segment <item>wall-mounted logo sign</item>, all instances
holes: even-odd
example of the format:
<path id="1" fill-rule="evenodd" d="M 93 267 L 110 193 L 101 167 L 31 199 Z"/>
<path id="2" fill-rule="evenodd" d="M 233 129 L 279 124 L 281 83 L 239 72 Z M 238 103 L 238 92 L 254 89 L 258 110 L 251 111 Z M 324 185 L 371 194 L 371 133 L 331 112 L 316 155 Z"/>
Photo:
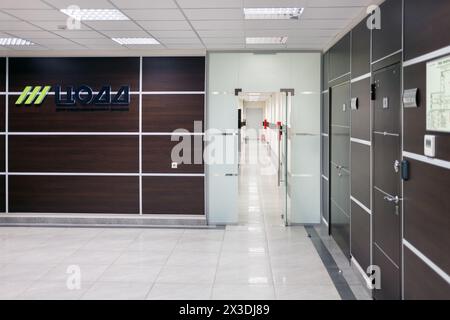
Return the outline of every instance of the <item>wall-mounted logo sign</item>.
<path id="1" fill-rule="evenodd" d="M 44 86 L 41 92 L 41 86 L 31 87 L 33 86 L 26 86 L 15 103 L 17 105 L 24 103 L 25 105 L 29 105 L 33 103 L 35 105 L 40 105 L 44 99 L 47 95 L 51 88 L 51 86 Z"/>
<path id="2" fill-rule="evenodd" d="M 117 92 L 112 92 L 111 86 L 103 86 L 98 92 L 94 92 L 90 86 L 82 85 L 78 87 L 68 86 L 63 89 L 59 86 L 55 86 L 54 94 L 56 109 L 60 111 L 64 110 L 69 111 L 96 111 L 100 110 L 119 111 L 128 110 L 130 101 L 130 93 L 129 86 L 121 86 Z M 26 86 L 15 103 L 17 105 L 32 105 L 40 105 L 49 93 L 52 86 Z"/>

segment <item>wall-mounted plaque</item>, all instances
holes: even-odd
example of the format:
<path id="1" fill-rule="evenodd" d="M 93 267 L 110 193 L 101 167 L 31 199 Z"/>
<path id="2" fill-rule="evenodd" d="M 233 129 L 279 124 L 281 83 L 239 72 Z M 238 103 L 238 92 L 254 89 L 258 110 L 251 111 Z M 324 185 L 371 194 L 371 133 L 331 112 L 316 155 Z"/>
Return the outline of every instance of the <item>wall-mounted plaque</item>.
<path id="1" fill-rule="evenodd" d="M 416 88 L 412 88 L 414 89 L 410 89 L 404 90 L 403 99 L 403 104 L 404 108 L 414 108 L 418 107 L 418 89 Z"/>
<path id="2" fill-rule="evenodd" d="M 426 78 L 427 95 L 426 108 L 426 127 L 428 131 L 450 132 L 450 55 L 427 63 Z"/>

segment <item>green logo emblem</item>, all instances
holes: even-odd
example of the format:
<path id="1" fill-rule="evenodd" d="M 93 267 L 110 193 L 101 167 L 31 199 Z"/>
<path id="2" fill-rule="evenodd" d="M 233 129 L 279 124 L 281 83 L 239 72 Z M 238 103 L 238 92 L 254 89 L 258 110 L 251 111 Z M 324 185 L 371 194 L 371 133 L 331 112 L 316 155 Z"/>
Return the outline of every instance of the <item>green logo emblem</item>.
<path id="1" fill-rule="evenodd" d="M 51 86 L 44 86 L 43 88 L 40 86 L 33 87 L 31 86 L 26 86 L 19 97 L 18 98 L 14 104 L 19 105 L 23 103 L 26 105 L 34 104 L 35 105 L 40 105 L 43 101 L 44 99 L 47 95 L 51 88 Z"/>

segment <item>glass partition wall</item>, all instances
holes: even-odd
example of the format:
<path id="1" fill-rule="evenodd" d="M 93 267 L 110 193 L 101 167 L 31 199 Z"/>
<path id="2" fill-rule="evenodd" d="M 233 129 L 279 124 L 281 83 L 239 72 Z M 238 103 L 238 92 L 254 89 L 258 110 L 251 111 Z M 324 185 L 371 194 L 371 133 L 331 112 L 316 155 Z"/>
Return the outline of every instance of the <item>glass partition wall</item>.
<path id="1" fill-rule="evenodd" d="M 308 52 L 266 54 L 211 52 L 207 58 L 207 101 L 206 146 L 215 144 L 214 138 L 218 136 L 225 137 L 225 146 L 220 150 L 226 150 L 226 163 L 207 163 L 207 207 L 209 224 L 235 224 L 239 222 L 238 209 L 238 184 L 239 136 L 238 109 L 240 108 L 239 93 L 256 92 L 275 93 L 273 99 L 279 103 L 279 109 L 269 120 L 266 113 L 267 125 L 272 129 L 270 133 L 279 139 L 278 166 L 278 181 L 280 185 L 277 191 L 283 197 L 283 202 L 280 206 L 280 222 L 287 225 L 320 223 L 320 82 L 321 54 Z"/>

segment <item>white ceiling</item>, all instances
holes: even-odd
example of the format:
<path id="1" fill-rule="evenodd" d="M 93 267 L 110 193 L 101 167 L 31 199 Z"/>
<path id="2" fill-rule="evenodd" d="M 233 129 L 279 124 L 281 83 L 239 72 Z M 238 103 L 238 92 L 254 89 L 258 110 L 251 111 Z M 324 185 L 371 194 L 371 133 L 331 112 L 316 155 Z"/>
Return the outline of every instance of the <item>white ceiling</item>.
<path id="1" fill-rule="evenodd" d="M 126 54 L 136 50 L 166 51 L 187 50 L 212 50 L 277 49 L 322 50 L 335 41 L 336 37 L 364 14 L 368 5 L 379 0 L 0 0 L 0 37 L 17 37 L 32 41 L 37 45 L 28 47 L 0 47 L 0 54 L 5 55 L 19 55 L 25 51 L 50 55 L 54 52 L 70 50 L 72 55 L 82 52 L 108 52 L 112 54 Z M 83 9 L 114 8 L 121 10 L 131 21 L 87 21 L 82 23 L 80 30 L 63 30 L 60 26 L 65 26 L 68 17 L 58 10 L 75 4 Z M 304 13 L 299 20 L 244 20 L 243 7 L 305 7 Z M 156 46 L 122 46 L 109 39 L 113 37 L 150 37 L 156 38 L 161 44 Z M 289 36 L 286 45 L 245 45 L 245 37 L 258 37 L 261 36 Z"/>

